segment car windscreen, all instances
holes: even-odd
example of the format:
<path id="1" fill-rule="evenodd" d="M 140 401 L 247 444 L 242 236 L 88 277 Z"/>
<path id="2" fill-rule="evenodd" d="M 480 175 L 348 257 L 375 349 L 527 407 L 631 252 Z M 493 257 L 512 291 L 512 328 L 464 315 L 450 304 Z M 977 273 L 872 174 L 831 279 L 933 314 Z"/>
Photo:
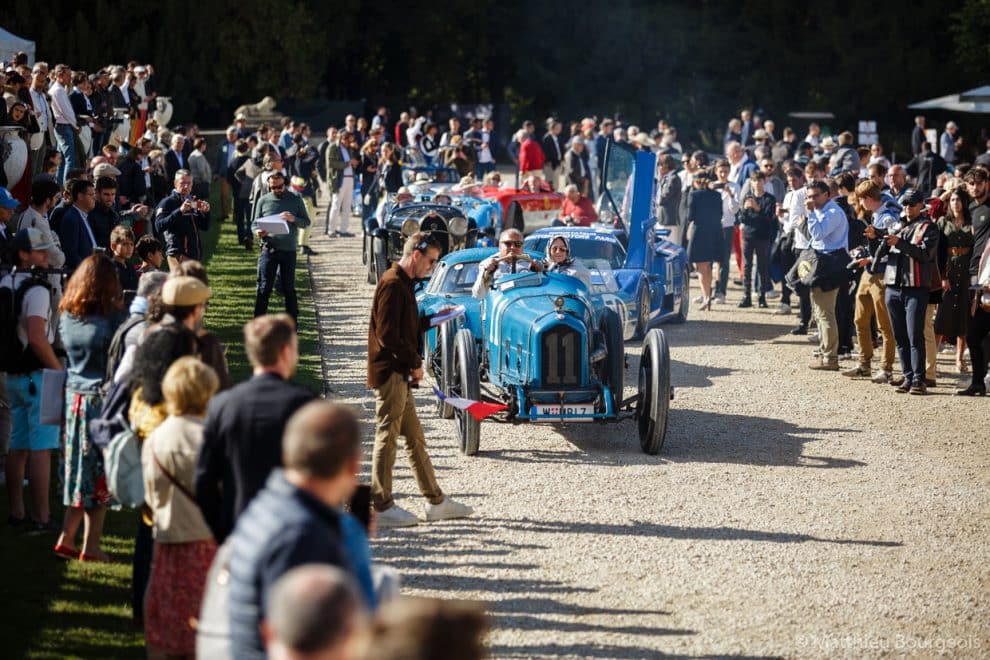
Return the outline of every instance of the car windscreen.
<path id="1" fill-rule="evenodd" d="M 626 257 L 625 251 L 617 241 L 574 238 L 570 240 L 571 255 L 579 260 L 590 270 L 612 270 L 622 268 Z M 527 251 L 546 253 L 546 248 L 549 237 L 527 239 L 524 246 Z"/>
<path id="2" fill-rule="evenodd" d="M 631 192 L 630 185 L 632 181 L 632 175 L 635 168 L 635 157 L 634 152 L 614 143 L 609 144 L 607 169 L 604 184 L 612 201 L 616 206 L 625 225 L 630 227 L 631 207 Z"/>
<path id="3" fill-rule="evenodd" d="M 441 265 L 441 269 L 431 279 L 427 288 L 427 292 L 433 294 L 469 294 L 477 277 L 479 262 L 461 262 L 450 265 Z"/>

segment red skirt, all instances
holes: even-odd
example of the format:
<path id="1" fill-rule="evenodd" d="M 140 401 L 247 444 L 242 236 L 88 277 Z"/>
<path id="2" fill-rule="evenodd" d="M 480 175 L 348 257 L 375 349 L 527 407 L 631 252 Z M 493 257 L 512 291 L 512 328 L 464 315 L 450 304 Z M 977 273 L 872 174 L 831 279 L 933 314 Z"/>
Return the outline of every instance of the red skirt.
<path id="1" fill-rule="evenodd" d="M 217 549 L 215 541 L 211 539 L 184 543 L 161 543 L 155 542 L 151 573 L 145 596 L 145 631 L 147 644 L 159 651 L 171 655 L 193 655 L 195 651 L 196 634 L 195 623 L 199 616 L 207 575 Z"/>

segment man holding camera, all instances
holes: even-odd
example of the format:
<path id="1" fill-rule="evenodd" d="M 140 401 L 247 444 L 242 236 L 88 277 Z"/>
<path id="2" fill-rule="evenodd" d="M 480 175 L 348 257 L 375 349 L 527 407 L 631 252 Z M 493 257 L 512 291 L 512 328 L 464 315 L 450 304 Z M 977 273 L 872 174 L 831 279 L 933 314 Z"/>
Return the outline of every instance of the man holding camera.
<path id="1" fill-rule="evenodd" d="M 202 260 L 202 247 L 199 232 L 208 230 L 210 205 L 207 201 L 197 199 L 192 194 L 193 179 L 188 169 L 178 169 L 174 177 L 174 190 L 158 204 L 154 220 L 156 233 L 163 234 L 170 271 L 176 271 L 182 262 L 188 260 Z"/>
<path id="2" fill-rule="evenodd" d="M 965 179 L 968 191 L 971 197 L 970 212 L 975 240 L 970 270 L 972 286 L 978 287 L 974 292 L 967 338 L 971 356 L 972 372 L 972 380 L 970 386 L 957 393 L 966 396 L 986 395 L 985 377 L 987 372 L 987 355 L 983 348 L 983 343 L 990 332 L 990 306 L 983 304 L 990 291 L 990 267 L 986 266 L 990 258 L 990 186 L 988 186 L 988 171 L 981 167 L 975 167 L 966 174 Z"/>
<path id="3" fill-rule="evenodd" d="M 295 273 L 297 258 L 297 237 L 300 230 L 309 226 L 310 220 L 302 197 L 287 190 L 287 181 L 284 173 L 279 170 L 273 170 L 268 180 L 269 192 L 259 199 L 252 228 L 263 244 L 259 258 L 256 299 L 254 317 L 266 314 L 277 270 L 280 275 L 282 291 L 285 299 L 286 311 L 294 320 L 298 321 L 298 305 L 295 284 Z M 258 220 L 269 216 L 277 216 L 286 223 L 287 232 L 283 234 L 272 234 L 258 226 Z"/>
<path id="4" fill-rule="evenodd" d="M 905 211 L 900 226 L 894 225 L 884 237 L 876 256 L 877 260 L 886 259 L 884 278 L 886 302 L 897 345 L 903 376 L 890 381 L 900 393 L 927 394 L 927 387 L 925 382 L 926 352 L 924 336 L 925 318 L 931 284 L 937 272 L 936 257 L 940 232 L 924 211 L 925 196 L 917 189 L 907 189 L 898 201 Z M 880 234 L 872 225 L 866 229 L 866 237 L 872 240 Z"/>
<path id="5" fill-rule="evenodd" d="M 891 379 L 896 345 L 885 300 L 885 286 L 883 280 L 887 260 L 874 257 L 883 241 L 878 231 L 887 231 L 897 223 L 901 209 L 892 199 L 883 196 L 882 189 L 874 181 L 864 180 L 855 187 L 855 195 L 865 210 L 872 214 L 872 221 L 865 232 L 873 235 L 864 254 L 855 262 L 856 267 L 864 268 L 856 293 L 854 319 L 860 348 L 859 365 L 842 373 L 848 377 L 871 377 L 875 383 L 886 383 Z M 883 341 L 883 355 L 880 368 L 874 375 L 871 371 L 871 364 L 873 353 L 873 342 L 871 322 L 875 315 Z"/>

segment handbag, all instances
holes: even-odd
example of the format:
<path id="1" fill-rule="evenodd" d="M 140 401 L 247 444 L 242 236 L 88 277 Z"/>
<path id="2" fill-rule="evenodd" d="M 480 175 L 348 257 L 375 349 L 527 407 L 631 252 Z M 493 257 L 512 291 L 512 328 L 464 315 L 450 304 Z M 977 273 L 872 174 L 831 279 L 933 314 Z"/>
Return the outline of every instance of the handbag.
<path id="1" fill-rule="evenodd" d="M 182 493 L 194 503 L 196 503 L 196 499 L 193 493 L 187 488 L 171 473 L 164 467 L 157 456 L 153 446 L 151 448 L 152 457 L 156 465 L 168 480 Z"/>

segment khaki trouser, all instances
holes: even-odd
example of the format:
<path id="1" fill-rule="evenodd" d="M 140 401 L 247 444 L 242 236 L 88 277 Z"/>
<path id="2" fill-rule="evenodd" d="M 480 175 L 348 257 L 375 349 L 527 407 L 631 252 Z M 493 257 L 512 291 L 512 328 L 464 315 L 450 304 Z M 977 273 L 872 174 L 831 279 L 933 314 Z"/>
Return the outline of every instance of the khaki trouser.
<path id="1" fill-rule="evenodd" d="M 838 335 L 835 308 L 838 292 L 838 287 L 827 292 L 815 286 L 811 291 L 811 299 L 815 316 L 817 320 L 820 339 L 821 361 L 826 362 L 837 362 Z"/>
<path id="2" fill-rule="evenodd" d="M 303 196 L 304 205 L 310 220 L 310 226 L 299 229 L 297 238 L 299 247 L 309 246 L 310 229 L 316 217 L 316 209 L 310 196 Z"/>
<path id="3" fill-rule="evenodd" d="M 934 328 L 934 322 L 938 307 L 938 304 L 928 304 L 925 314 L 925 321 L 924 334 L 926 349 L 926 362 L 925 366 L 926 370 L 925 377 L 928 380 L 936 380 L 936 366 L 938 350 Z"/>
<path id="4" fill-rule="evenodd" d="M 873 346 L 871 326 L 871 319 L 875 314 L 883 342 L 883 355 L 880 368 L 888 372 L 892 372 L 896 351 L 896 344 L 885 300 L 885 288 L 881 275 L 864 272 L 861 277 L 855 299 L 855 324 L 860 346 L 860 365 L 869 368 L 873 357 Z"/>
<path id="5" fill-rule="evenodd" d="M 386 382 L 375 390 L 376 408 L 376 430 L 372 461 L 372 500 L 376 511 L 385 511 L 394 504 L 392 493 L 392 472 L 396 456 L 397 437 L 401 435 L 405 440 L 407 454 L 421 493 L 432 504 L 443 502 L 444 496 L 436 481 L 434 469 L 427 451 L 424 434 L 416 413 L 415 404 L 411 386 L 400 373 L 392 373 Z"/>
<path id="6" fill-rule="evenodd" d="M 232 190 L 229 183 L 225 177 L 220 177 L 220 197 L 222 213 L 222 218 L 226 218 L 231 215 L 232 207 Z"/>

